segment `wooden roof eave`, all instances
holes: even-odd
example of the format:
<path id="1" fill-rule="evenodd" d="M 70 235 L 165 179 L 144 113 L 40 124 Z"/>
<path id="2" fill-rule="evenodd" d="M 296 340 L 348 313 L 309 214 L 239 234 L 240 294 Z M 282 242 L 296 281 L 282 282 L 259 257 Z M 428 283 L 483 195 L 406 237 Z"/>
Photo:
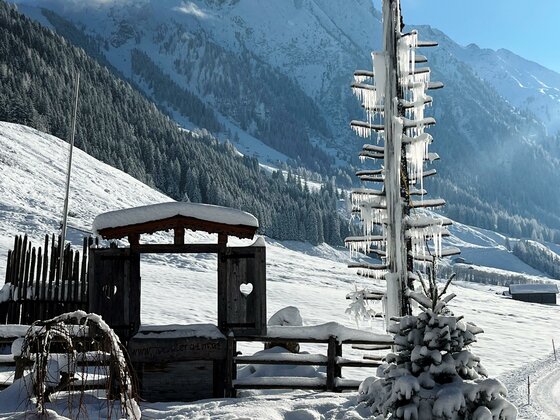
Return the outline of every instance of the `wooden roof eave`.
<path id="1" fill-rule="evenodd" d="M 209 221 L 185 216 L 177 215 L 169 218 L 122 226 L 99 229 L 98 234 L 105 239 L 120 239 L 132 235 L 150 234 L 161 231 L 165 231 L 179 229 L 186 229 L 194 231 L 202 231 L 230 236 L 234 236 L 243 239 L 252 239 L 256 233 L 257 227 L 244 225 L 233 225 L 222 223 Z"/>

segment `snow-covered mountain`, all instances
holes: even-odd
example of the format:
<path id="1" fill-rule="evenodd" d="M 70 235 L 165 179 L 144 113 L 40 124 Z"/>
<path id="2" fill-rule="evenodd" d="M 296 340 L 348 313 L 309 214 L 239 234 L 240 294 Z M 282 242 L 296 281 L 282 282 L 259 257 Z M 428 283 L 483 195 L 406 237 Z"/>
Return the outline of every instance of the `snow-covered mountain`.
<path id="1" fill-rule="evenodd" d="M 5 271 L 7 250 L 12 246 L 13 235 L 27 233 L 33 242 L 38 243 L 44 234 L 56 232 L 63 202 L 65 170 L 64 158 L 67 154 L 67 144 L 62 140 L 21 125 L 0 122 L 0 277 Z M 485 329 L 474 349 L 482 358 L 491 375 L 500 375 L 515 394 L 520 402 L 524 396 L 523 379 L 526 371 L 517 372 L 530 361 L 547 356 L 556 331 L 550 327 L 558 322 L 558 307 L 512 301 L 497 294 L 504 288 L 461 283 L 451 288 L 459 296 L 452 302 L 452 309 Z M 335 320 L 348 326 L 356 326 L 344 313 L 347 303 L 345 296 L 359 279 L 346 266 L 347 251 L 325 245 L 313 246 L 304 243 L 267 241 L 267 269 L 268 315 L 285 306 L 299 306 L 307 326 Z M 216 313 L 215 258 L 208 256 L 157 255 L 142 257 L 142 322 L 147 324 L 215 323 Z M 122 172 L 94 159 L 82 151 L 76 150 L 71 192 L 71 226 L 88 230 L 95 215 L 105 211 L 171 200 Z M 259 405 L 265 404 L 267 416 L 300 408 L 321 412 L 328 407 L 332 410 L 332 398 L 322 394 L 312 397 L 291 394 L 281 398 L 283 405 L 267 400 L 244 399 L 211 406 L 207 404 L 142 404 L 142 409 L 153 418 L 168 418 L 175 415 L 184 418 L 199 418 L 202 412 L 219 418 L 228 415 L 232 418 L 253 417 Z M 463 248 L 465 259 L 480 265 L 494 264 L 498 268 L 538 275 L 537 271 L 525 265 L 505 249 L 504 236 L 456 223 L 450 242 Z M 72 228 L 70 239 L 79 246 L 81 233 Z M 189 232 L 188 241 L 205 240 L 205 235 Z M 351 407 L 337 396 L 340 401 L 340 414 Z M 347 372 L 350 376 L 368 374 L 359 369 Z M 322 351 L 312 346 L 306 346 L 307 351 Z M 537 371 L 541 373 L 544 365 L 540 364 Z M 375 281 L 367 280 L 369 286 Z"/>
<path id="2" fill-rule="evenodd" d="M 356 151 L 362 144 L 348 128 L 348 121 L 361 117 L 362 113 L 349 88 L 353 69 L 371 67 L 370 52 L 380 47 L 381 18 L 369 0 L 354 1 L 350 10 L 346 1 L 314 0 L 259 1 L 200 0 L 122 1 L 14 0 L 23 12 L 79 43 L 80 38 L 69 28 L 68 21 L 75 22 L 82 36 L 86 34 L 97 43 L 100 53 L 126 77 L 133 81 L 188 129 L 197 126 L 192 120 L 204 121 L 195 109 L 185 111 L 178 104 L 181 95 L 192 95 L 211 107 L 223 127 L 220 137 L 229 137 L 243 154 L 256 154 L 263 163 L 278 164 L 278 160 L 292 160 L 311 169 L 349 180 L 347 161 L 357 164 Z M 560 219 L 554 212 L 560 205 L 560 197 L 549 193 L 550 186 L 560 182 L 557 166 L 560 162 L 560 146 L 545 136 L 557 126 L 559 75 L 504 51 L 479 50 L 472 46 L 462 47 L 435 29 L 421 27 L 421 38 L 440 42 L 440 47 L 427 52 L 434 78 L 444 82 L 448 88 L 434 93 L 433 113 L 439 122 L 433 131 L 435 142 L 434 148 L 443 158 L 436 166 L 441 175 L 427 190 L 452 202 L 445 212 L 456 219 L 520 236 L 553 239 L 555 233 L 543 230 L 542 226 L 560 230 Z M 164 79 L 168 85 L 164 92 L 157 92 L 157 86 Z M 47 7 L 58 15 L 44 14 L 36 7 Z"/>
<path id="3" fill-rule="evenodd" d="M 500 49 L 496 50 L 479 48 L 475 43 L 463 46 L 456 43 L 440 31 L 426 26 L 416 28 L 423 34 L 437 40 L 441 48 L 447 50 L 462 61 L 468 64 L 474 70 L 475 74 L 490 85 L 516 108 L 532 113 L 538 120 L 544 124 L 550 134 L 557 134 L 560 130 L 560 74 L 539 64 L 523 58 L 506 49 Z"/>

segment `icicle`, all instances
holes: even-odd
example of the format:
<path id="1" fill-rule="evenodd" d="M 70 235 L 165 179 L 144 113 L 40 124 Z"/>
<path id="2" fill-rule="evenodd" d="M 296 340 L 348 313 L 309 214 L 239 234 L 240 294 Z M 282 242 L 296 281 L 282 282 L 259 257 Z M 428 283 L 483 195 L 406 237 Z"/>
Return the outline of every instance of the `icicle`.
<path id="1" fill-rule="evenodd" d="M 376 105 L 382 106 L 384 102 L 386 79 L 386 57 L 384 52 L 376 52 L 371 54 L 372 55 L 375 78 L 375 83 L 377 94 L 377 100 Z"/>
<path id="2" fill-rule="evenodd" d="M 369 138 L 372 130 L 366 127 L 360 126 L 352 126 L 352 128 L 357 135 L 364 138 Z"/>
<path id="3" fill-rule="evenodd" d="M 376 90 L 353 87 L 352 90 L 353 94 L 360 100 L 362 104 L 366 109 L 366 110 L 370 109 L 374 109 L 378 104 L 378 95 Z"/>
<path id="4" fill-rule="evenodd" d="M 357 273 L 358 275 L 376 280 L 380 280 L 385 279 L 385 277 L 388 272 L 387 270 L 375 270 L 359 269 Z"/>
<path id="5" fill-rule="evenodd" d="M 432 219 L 433 224 L 422 227 L 410 227 L 407 232 L 411 240 L 413 254 L 424 257 L 431 256 L 441 257 L 442 250 L 443 222 L 440 220 Z M 433 252 L 426 248 L 426 240 L 431 240 L 433 244 Z M 409 225 L 415 221 L 424 221 L 424 218 L 412 219 Z"/>
<path id="6" fill-rule="evenodd" d="M 410 179 L 413 184 L 420 180 L 421 186 L 420 190 L 423 190 L 423 174 L 424 162 L 428 157 L 429 149 L 429 145 L 432 141 L 433 137 L 426 133 L 413 138 L 411 143 L 406 145 L 406 155 Z"/>

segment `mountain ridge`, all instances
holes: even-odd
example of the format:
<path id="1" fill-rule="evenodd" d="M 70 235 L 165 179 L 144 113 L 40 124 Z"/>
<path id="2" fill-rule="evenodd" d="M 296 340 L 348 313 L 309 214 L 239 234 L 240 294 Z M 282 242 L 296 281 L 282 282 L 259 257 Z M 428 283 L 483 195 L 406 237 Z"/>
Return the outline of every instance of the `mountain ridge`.
<path id="1" fill-rule="evenodd" d="M 176 67 L 177 59 L 196 53 L 196 49 L 184 47 L 191 38 L 203 35 L 200 46 L 204 51 L 213 43 L 223 48 L 209 63 L 195 60 L 190 80 L 213 80 L 215 63 L 228 63 L 234 55 L 250 50 L 256 64 L 248 69 L 248 79 L 258 84 L 258 74 L 268 68 L 293 80 L 300 88 L 292 87 L 280 102 L 286 103 L 289 94 L 303 91 L 318 107 L 304 118 L 324 118 L 331 133 L 319 131 L 299 120 L 301 106 L 280 117 L 276 121 L 293 121 L 294 124 L 274 124 L 272 130 L 281 125 L 285 130 L 286 147 L 297 157 L 295 138 L 309 138 L 309 144 L 322 147 L 338 167 L 338 182 L 344 181 L 357 165 L 356 151 L 360 146 L 348 128 L 348 120 L 360 118 L 362 112 L 348 89 L 354 68 L 370 68 L 369 51 L 379 48 L 379 39 L 370 34 L 380 32 L 379 14 L 367 0 L 359 0 L 349 14 L 342 3 L 312 0 L 260 3 L 253 1 L 190 1 L 165 0 L 156 11 L 149 1 L 139 2 L 128 8 L 109 2 L 83 16 L 75 9 L 65 12 L 68 19 L 74 19 L 84 32 L 104 43 L 104 56 L 125 74 L 130 73 L 130 49 L 139 49 L 160 63 L 160 67 L 177 83 L 194 90 L 204 102 L 222 110 L 236 103 L 245 103 L 240 117 L 227 116 L 234 132 L 247 133 L 262 140 L 264 125 L 259 129 L 259 121 L 268 121 L 268 115 L 278 113 L 258 100 L 259 94 L 248 100 L 245 90 L 218 98 L 211 92 L 200 92 L 200 83 L 187 83 Z M 560 204 L 560 199 L 548 194 L 549 186 L 560 181 L 554 167 L 560 156 L 560 147 L 550 139 L 544 126 L 530 110 L 517 109 L 493 86 L 477 73 L 476 68 L 461 59 L 466 47 L 459 46 L 439 31 L 425 27 L 421 38 L 434 36 L 441 46 L 428 53 L 434 77 L 446 83 L 448 88 L 434 94 L 434 112 L 439 124 L 432 130 L 436 141 L 434 148 L 444 159 L 436 165 L 443 178 L 431 180 L 428 189 L 445 197 L 457 197 L 456 191 L 465 191 L 445 212 L 459 219 L 488 228 L 498 227 L 511 233 L 549 240 L 559 240 L 560 219 L 553 214 Z M 182 24 L 179 40 L 168 37 Z M 40 3 L 60 6 L 60 0 Z M 143 25 L 147 16 L 151 17 L 150 27 Z M 26 4 L 35 4 L 35 0 L 19 0 Z M 263 98 L 271 95 L 257 89 Z M 270 91 L 288 85 L 280 83 Z M 527 168 L 519 174 L 518 167 Z M 269 67 L 259 65 L 259 59 Z M 342 31 L 345 37 L 336 37 Z"/>

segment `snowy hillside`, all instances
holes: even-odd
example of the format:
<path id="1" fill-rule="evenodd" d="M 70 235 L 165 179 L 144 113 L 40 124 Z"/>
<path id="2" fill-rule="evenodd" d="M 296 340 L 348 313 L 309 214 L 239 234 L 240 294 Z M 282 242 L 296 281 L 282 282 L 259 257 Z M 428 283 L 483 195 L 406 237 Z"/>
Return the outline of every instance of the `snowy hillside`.
<path id="1" fill-rule="evenodd" d="M 0 122 L 0 273 L 4 272 L 7 252 L 16 233 L 27 233 L 37 243 L 44 233 L 55 232 L 62 207 L 66 144 L 60 140 L 23 126 Z M 300 308 L 307 325 L 337 320 L 351 327 L 355 323 L 344 314 L 347 304 L 344 297 L 358 279 L 346 266 L 347 252 L 324 245 L 313 247 L 307 244 L 294 242 L 283 243 L 268 241 L 267 255 L 268 297 L 268 315 L 285 306 L 294 305 Z M 549 327 L 560 322 L 558 307 L 523 303 L 507 299 L 497 294 L 504 288 L 461 283 L 452 289 L 458 296 L 452 307 L 486 330 L 475 350 L 488 362 L 490 374 L 503 374 L 551 352 L 550 340 L 558 332 Z M 143 295 L 142 322 L 150 324 L 159 323 L 214 322 L 216 315 L 215 299 L 216 295 L 215 261 L 212 257 L 172 256 L 146 256 L 142 263 Z M 125 174 L 100 162 L 77 150 L 70 209 L 72 214 L 71 225 L 89 229 L 95 214 L 109 210 L 170 200 Z M 450 240 L 464 249 L 464 256 L 472 263 L 534 274 L 540 274 L 522 263 L 505 249 L 503 236 L 457 224 Z M 78 245 L 80 233 L 71 229 L 71 238 Z M 191 241 L 201 241 L 205 236 L 190 233 Z"/>

